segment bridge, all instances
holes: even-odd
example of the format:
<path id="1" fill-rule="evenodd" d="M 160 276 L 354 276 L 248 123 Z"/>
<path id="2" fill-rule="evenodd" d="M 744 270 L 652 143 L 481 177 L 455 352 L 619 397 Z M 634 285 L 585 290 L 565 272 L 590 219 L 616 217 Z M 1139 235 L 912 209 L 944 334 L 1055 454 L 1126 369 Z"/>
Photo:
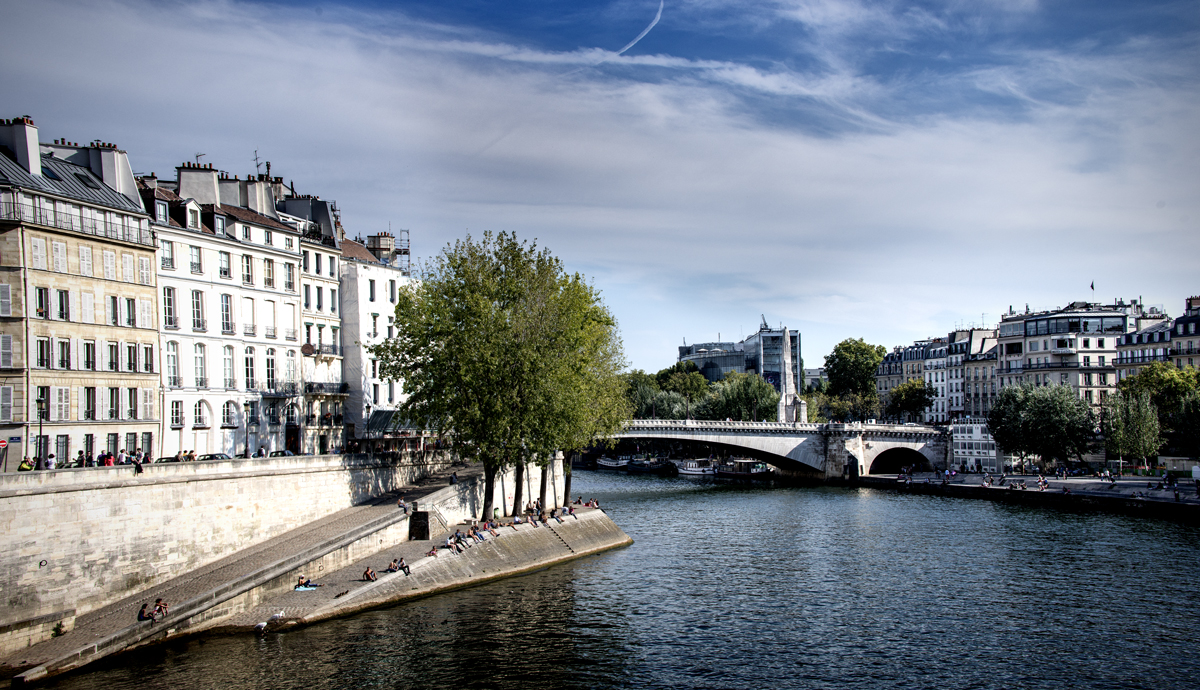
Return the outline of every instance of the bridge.
<path id="1" fill-rule="evenodd" d="M 632 420 L 616 438 L 631 441 L 676 441 L 703 444 L 713 449 L 760 460 L 776 468 L 781 475 L 802 479 L 849 479 L 860 475 L 896 473 L 903 466 L 915 466 L 924 469 L 944 469 L 950 465 L 952 447 L 949 430 L 933 426 L 859 423 L 833 424 L 680 420 Z"/>

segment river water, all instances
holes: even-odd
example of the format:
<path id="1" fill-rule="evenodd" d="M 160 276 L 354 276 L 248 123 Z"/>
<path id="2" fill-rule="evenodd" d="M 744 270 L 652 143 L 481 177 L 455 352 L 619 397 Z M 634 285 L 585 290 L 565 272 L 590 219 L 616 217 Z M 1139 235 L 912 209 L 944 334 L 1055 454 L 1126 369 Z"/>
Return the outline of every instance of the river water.
<path id="1" fill-rule="evenodd" d="M 185 641 L 118 657 L 88 672 L 53 682 L 59 688 L 667 688 L 996 688 L 1003 687 L 1188 688 L 1200 686 L 1200 529 L 1106 514 L 1080 514 L 864 489 L 770 487 L 577 471 L 573 493 L 597 498 L 636 544 L 528 575 L 285 633 Z"/>

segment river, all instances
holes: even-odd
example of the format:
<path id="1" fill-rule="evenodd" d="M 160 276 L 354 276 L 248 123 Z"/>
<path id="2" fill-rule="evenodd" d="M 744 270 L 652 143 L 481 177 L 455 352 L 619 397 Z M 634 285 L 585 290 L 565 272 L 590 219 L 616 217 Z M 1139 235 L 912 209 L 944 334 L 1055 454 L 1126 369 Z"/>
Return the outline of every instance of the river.
<path id="1" fill-rule="evenodd" d="M 635 541 L 635 545 L 524 576 L 285 633 L 183 641 L 119 656 L 82 673 L 54 681 L 52 687 L 75 689 L 278 688 L 984 688 L 1014 687 L 1177 688 L 1199 686 L 1200 529 L 1163 522 L 1092 513 L 1082 514 L 865 489 L 769 487 L 576 471 L 573 493 L 596 499 Z"/>

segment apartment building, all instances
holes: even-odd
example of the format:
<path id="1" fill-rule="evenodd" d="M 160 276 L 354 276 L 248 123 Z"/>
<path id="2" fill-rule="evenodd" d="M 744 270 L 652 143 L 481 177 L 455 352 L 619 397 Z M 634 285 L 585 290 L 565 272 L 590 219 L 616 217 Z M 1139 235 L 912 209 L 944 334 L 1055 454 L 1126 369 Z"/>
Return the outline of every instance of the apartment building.
<path id="1" fill-rule="evenodd" d="M 52 452 L 60 463 L 79 454 L 118 450 L 158 452 L 158 350 L 154 236 L 140 200 L 126 153 L 112 144 L 97 142 L 82 146 L 62 139 L 43 144 L 32 119 L 0 120 L 0 329 L 0 435 L 10 442 L 9 453 L 42 459 Z"/>
<path id="2" fill-rule="evenodd" d="M 164 454 L 193 450 L 198 454 L 219 453 L 240 456 L 262 449 L 301 452 L 299 420 L 300 377 L 299 306 L 299 231 L 283 222 L 274 207 L 283 180 L 259 175 L 232 178 L 209 166 L 186 163 L 176 168 L 176 180 L 160 181 L 154 174 L 139 179 L 142 199 L 150 211 L 159 242 L 158 276 L 160 287 Z"/>
<path id="3" fill-rule="evenodd" d="M 942 423 L 948 421 L 949 415 L 947 400 L 947 364 L 949 356 L 949 343 L 946 337 L 931 339 L 925 349 L 924 372 L 924 381 L 935 389 L 935 397 L 933 403 L 924 413 L 924 423 Z"/>
<path id="4" fill-rule="evenodd" d="M 1116 363 L 1118 380 L 1137 374 L 1142 368 L 1154 362 L 1173 364 L 1179 368 L 1197 366 L 1200 340 L 1197 334 L 1200 321 L 1200 297 L 1190 297 L 1185 301 L 1184 315 L 1172 321 L 1164 316 L 1163 320 L 1120 337 L 1117 344 L 1118 353 Z"/>
<path id="5" fill-rule="evenodd" d="M 981 328 L 967 328 L 948 333 L 947 366 L 947 377 L 948 383 L 947 400 L 950 420 L 962 417 L 986 415 L 986 410 L 990 410 L 996 391 L 996 372 L 987 354 L 997 343 L 995 329 Z"/>

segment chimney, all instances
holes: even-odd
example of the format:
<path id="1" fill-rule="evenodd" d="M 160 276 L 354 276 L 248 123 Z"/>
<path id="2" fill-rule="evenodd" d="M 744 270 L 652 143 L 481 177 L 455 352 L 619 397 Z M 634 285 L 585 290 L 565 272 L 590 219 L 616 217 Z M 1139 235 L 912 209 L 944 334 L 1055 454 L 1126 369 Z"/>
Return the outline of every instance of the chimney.
<path id="1" fill-rule="evenodd" d="M 177 167 L 178 195 L 184 199 L 191 198 L 200 204 L 216 204 L 221 202 L 218 188 L 217 171 L 209 168 L 190 163 Z"/>
<path id="2" fill-rule="evenodd" d="M 0 121 L 0 144 L 6 145 L 14 152 L 17 162 L 32 175 L 42 175 L 38 131 L 30 116 L 21 116 L 8 121 Z"/>

